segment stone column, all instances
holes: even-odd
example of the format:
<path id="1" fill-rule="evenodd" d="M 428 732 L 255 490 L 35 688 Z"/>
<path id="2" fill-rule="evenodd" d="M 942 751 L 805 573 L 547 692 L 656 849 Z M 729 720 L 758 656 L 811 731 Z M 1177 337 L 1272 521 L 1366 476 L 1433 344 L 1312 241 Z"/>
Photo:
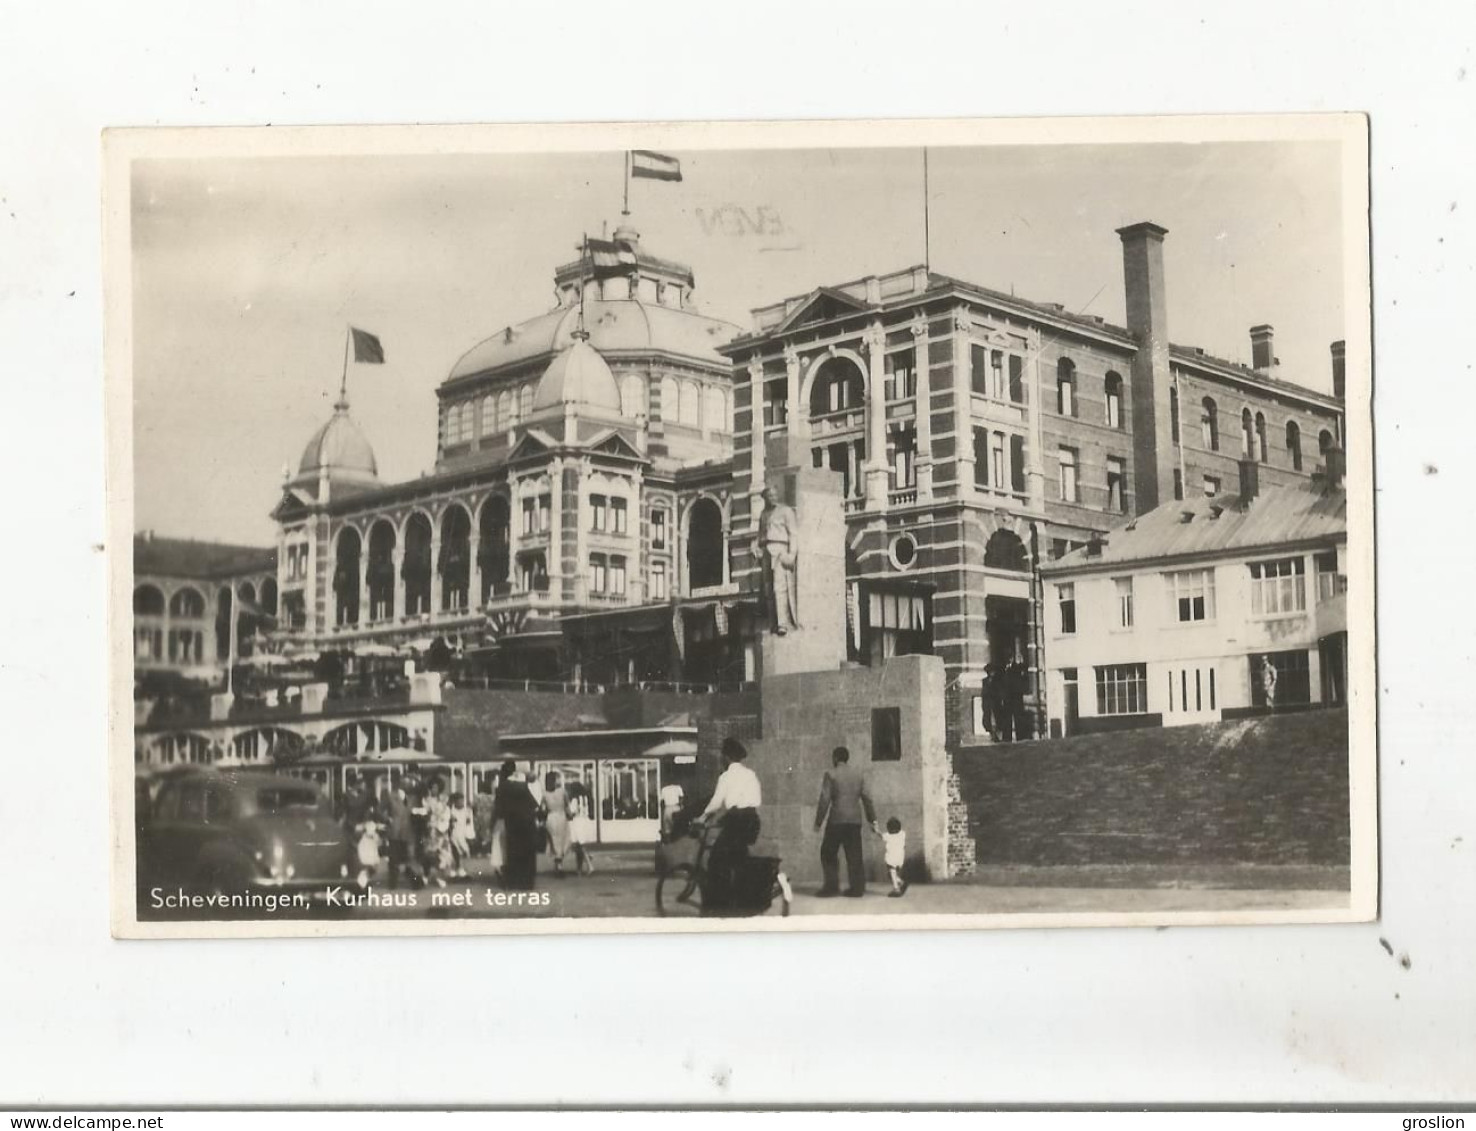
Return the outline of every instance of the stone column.
<path id="1" fill-rule="evenodd" d="M 914 367 L 917 385 L 915 400 L 916 479 L 919 502 L 932 501 L 931 393 L 928 360 L 927 322 L 919 320 L 910 327 L 914 345 Z"/>
<path id="2" fill-rule="evenodd" d="M 965 306 L 955 312 L 953 342 L 953 380 L 955 420 L 955 447 L 959 498 L 972 500 L 975 496 L 975 466 L 973 442 L 973 419 L 970 376 L 970 336 L 972 321 Z"/>
<path id="3" fill-rule="evenodd" d="M 765 485 L 766 467 L 764 408 L 764 372 L 762 360 L 755 360 L 747 367 L 751 389 L 751 471 L 748 502 L 749 530 L 755 534 L 759 528 L 759 506 L 756 500 Z"/>
<path id="4" fill-rule="evenodd" d="M 317 553 L 319 516 L 313 515 L 308 518 L 306 525 L 308 550 L 307 561 L 307 574 L 304 580 L 305 628 L 309 636 L 314 635 L 318 629 L 317 619 L 318 599 Z M 231 617 L 233 627 L 238 615 L 236 596 L 232 585 Z M 231 635 L 234 639 L 234 628 Z"/>
<path id="5" fill-rule="evenodd" d="M 404 535 L 402 530 L 398 535 L 392 557 L 393 563 L 393 596 L 392 619 L 397 622 L 406 614 L 406 598 L 405 581 L 402 574 L 405 556 Z"/>
<path id="6" fill-rule="evenodd" d="M 1043 423 L 1041 404 L 1043 393 L 1041 367 L 1041 348 L 1039 329 L 1031 331 L 1028 340 L 1029 353 L 1024 360 L 1024 373 L 1029 431 L 1028 436 L 1027 461 L 1028 489 L 1032 508 L 1040 512 L 1045 507 L 1045 461 Z"/>
<path id="7" fill-rule="evenodd" d="M 517 559 L 519 540 L 521 535 L 522 513 L 522 501 L 520 497 L 519 483 L 514 479 L 509 478 L 508 562 L 509 570 L 508 583 L 510 592 L 520 590 L 521 582 Z"/>
<path id="8" fill-rule="evenodd" d="M 372 618 L 372 610 L 369 589 L 369 566 L 370 562 L 369 543 L 367 537 L 361 539 L 360 552 L 358 625 L 363 626 L 367 625 Z"/>
<path id="9" fill-rule="evenodd" d="M 443 581 L 440 563 L 441 537 L 441 524 L 438 519 L 433 526 L 430 547 L 431 580 L 430 589 L 430 611 L 433 616 L 439 614 L 442 610 Z"/>
<path id="10" fill-rule="evenodd" d="M 472 520 L 468 538 L 468 552 L 469 556 L 466 607 L 468 611 L 481 607 L 481 574 L 479 558 L 481 530 L 481 506 L 472 512 Z"/>
<path id="11" fill-rule="evenodd" d="M 787 377 L 786 429 L 789 436 L 799 439 L 809 439 L 809 418 L 801 399 L 801 389 L 803 372 L 797 351 L 791 346 L 786 345 L 783 351 Z M 791 445 L 791 457 L 793 457 L 793 449 Z"/>
<path id="12" fill-rule="evenodd" d="M 884 389 L 884 363 L 885 333 L 879 321 L 869 327 L 864 338 L 868 359 L 868 373 L 866 407 L 867 439 L 867 458 L 863 469 L 865 477 L 865 497 L 867 509 L 879 509 L 887 505 L 888 473 L 886 431 L 886 405 Z"/>

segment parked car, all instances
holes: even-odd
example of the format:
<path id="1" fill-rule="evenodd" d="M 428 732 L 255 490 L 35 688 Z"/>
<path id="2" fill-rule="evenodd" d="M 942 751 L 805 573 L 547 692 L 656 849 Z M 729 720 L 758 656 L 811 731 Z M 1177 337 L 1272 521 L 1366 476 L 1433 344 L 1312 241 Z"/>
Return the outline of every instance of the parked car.
<path id="1" fill-rule="evenodd" d="M 315 783 L 263 770 L 205 770 L 172 776 L 162 783 L 139 824 L 138 873 L 141 892 L 156 886 L 181 887 L 187 891 L 233 893 L 256 889 L 310 888 L 343 882 L 348 875 L 349 845 L 346 831 L 334 813 L 330 799 Z"/>

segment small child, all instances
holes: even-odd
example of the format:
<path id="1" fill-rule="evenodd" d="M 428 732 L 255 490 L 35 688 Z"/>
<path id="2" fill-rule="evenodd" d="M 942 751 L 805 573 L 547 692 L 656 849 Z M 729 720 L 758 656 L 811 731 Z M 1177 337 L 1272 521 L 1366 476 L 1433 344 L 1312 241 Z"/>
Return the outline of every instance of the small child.
<path id="1" fill-rule="evenodd" d="M 898 818 L 893 817 L 888 819 L 885 833 L 880 834 L 884 844 L 884 859 L 893 888 L 888 897 L 901 897 L 906 891 L 909 885 L 902 877 L 901 873 L 905 858 L 906 835 Z"/>
<path id="2" fill-rule="evenodd" d="M 474 815 L 472 809 L 466 804 L 464 795 L 459 792 L 453 794 L 450 799 L 449 824 L 449 838 L 453 861 L 453 878 L 466 878 L 468 874 L 465 865 L 471 854 L 471 841 L 474 829 Z"/>

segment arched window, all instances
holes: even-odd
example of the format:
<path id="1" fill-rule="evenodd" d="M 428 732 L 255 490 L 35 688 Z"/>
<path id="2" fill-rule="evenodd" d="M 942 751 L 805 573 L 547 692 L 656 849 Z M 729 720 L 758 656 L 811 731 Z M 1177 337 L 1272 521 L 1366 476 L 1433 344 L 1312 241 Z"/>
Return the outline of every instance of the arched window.
<path id="1" fill-rule="evenodd" d="M 620 387 L 622 414 L 628 419 L 633 420 L 646 412 L 646 388 L 644 379 L 638 374 L 628 374 L 621 379 Z"/>
<path id="2" fill-rule="evenodd" d="M 467 511 L 458 504 L 449 505 L 442 517 L 439 556 L 437 571 L 441 578 L 441 606 L 443 611 L 466 609 L 469 602 L 471 521 Z"/>
<path id="3" fill-rule="evenodd" d="M 1216 402 L 1210 397 L 1205 397 L 1202 402 L 1202 436 L 1203 446 L 1209 451 L 1219 451 L 1219 443 L 1218 416 Z"/>
<path id="4" fill-rule="evenodd" d="M 202 619 L 206 614 L 206 602 L 204 596 L 196 589 L 187 587 L 176 592 L 170 600 L 169 607 L 171 617 L 186 619 Z"/>
<path id="5" fill-rule="evenodd" d="M 389 619 L 393 616 L 396 579 L 394 575 L 394 554 L 397 542 L 396 531 L 389 521 L 377 520 L 370 532 L 369 545 L 368 594 L 370 605 L 370 619 L 377 622 Z"/>
<path id="6" fill-rule="evenodd" d="M 1242 458 L 1252 458 L 1254 451 L 1253 425 L 1250 410 L 1247 408 L 1242 410 L 1241 424 Z"/>
<path id="7" fill-rule="evenodd" d="M 277 604 L 278 596 L 276 579 L 268 578 L 262 581 L 259 601 L 263 609 L 268 615 L 275 616 L 277 612 Z"/>
<path id="8" fill-rule="evenodd" d="M 688 586 L 691 591 L 723 584 L 726 552 L 724 547 L 722 510 L 713 499 L 701 498 L 694 503 L 689 511 L 687 541 Z"/>
<path id="9" fill-rule="evenodd" d="M 222 587 L 218 592 L 215 625 L 216 647 L 216 660 L 225 661 L 231 654 L 231 628 L 234 602 L 231 589 Z"/>
<path id="10" fill-rule="evenodd" d="M 1104 388 L 1106 407 L 1105 419 L 1108 426 L 1112 428 L 1123 428 L 1123 379 L 1117 372 L 1108 372 L 1105 377 Z"/>
<path id="11" fill-rule="evenodd" d="M 1010 531 L 1001 529 L 991 535 L 985 546 L 984 564 L 986 568 L 1023 572 L 1028 572 L 1028 557 L 1024 543 L 1017 535 Z"/>
<path id="12" fill-rule="evenodd" d="M 494 596 L 501 596 L 509 591 L 510 509 L 507 498 L 494 494 L 484 504 L 481 510 L 478 540 L 478 563 L 481 576 L 481 599 L 484 604 Z"/>
<path id="13" fill-rule="evenodd" d="M 1074 363 L 1069 359 L 1063 358 L 1058 361 L 1057 374 L 1057 413 L 1062 416 L 1073 417 L 1077 416 L 1076 401 L 1076 380 Z"/>
<path id="14" fill-rule="evenodd" d="M 481 409 L 480 435 L 487 436 L 494 434 L 498 430 L 497 417 L 497 403 L 494 395 L 489 393 L 482 399 Z"/>
<path id="15" fill-rule="evenodd" d="M 700 426 L 701 421 L 700 410 L 700 393 L 699 386 L 694 382 L 682 381 L 679 388 L 679 418 L 681 424 L 695 428 Z"/>
<path id="16" fill-rule="evenodd" d="M 509 429 L 519 420 L 516 401 L 511 391 L 505 390 L 498 394 L 498 406 L 497 415 L 499 427 L 504 430 Z"/>
<path id="17" fill-rule="evenodd" d="M 729 431 L 729 425 L 726 415 L 724 394 L 719 387 L 709 386 L 703 389 L 703 428 L 709 431 Z"/>
<path id="18" fill-rule="evenodd" d="M 1330 432 L 1325 429 L 1319 432 L 1319 452 L 1324 458 L 1328 451 L 1333 445 L 1333 438 Z"/>
<path id="19" fill-rule="evenodd" d="M 811 384 L 810 401 L 810 411 L 812 418 L 856 409 L 863 405 L 865 396 L 864 379 L 859 369 L 850 359 L 842 357 L 831 357 L 822 362 Z"/>
<path id="20" fill-rule="evenodd" d="M 1170 386 L 1170 398 L 1171 443 L 1180 444 L 1180 414 L 1178 390 L 1176 386 Z"/>
<path id="21" fill-rule="evenodd" d="M 432 529 L 430 521 L 426 515 L 418 512 L 411 515 L 406 524 L 404 537 L 405 551 L 401 572 L 405 585 L 405 612 L 409 615 L 416 615 L 430 612 L 431 573 L 432 569 L 431 550 Z"/>
<path id="22" fill-rule="evenodd" d="M 1292 468 L 1297 471 L 1302 471 L 1302 458 L 1300 432 L 1299 425 L 1293 420 L 1287 422 L 1285 432 L 1286 447 L 1288 451 Z"/>
<path id="23" fill-rule="evenodd" d="M 336 609 L 336 624 L 341 625 L 357 624 L 360 612 L 360 591 L 362 544 L 358 531 L 352 527 L 346 527 L 340 532 L 336 546 L 333 585 Z"/>
<path id="24" fill-rule="evenodd" d="M 161 590 L 155 586 L 148 584 L 138 586 L 134 591 L 133 600 L 133 611 L 135 616 L 163 616 L 165 609 L 165 599 Z"/>
<path id="25" fill-rule="evenodd" d="M 1265 417 L 1263 413 L 1257 412 L 1255 421 L 1256 458 L 1261 462 L 1268 462 L 1268 449 Z"/>
<path id="26" fill-rule="evenodd" d="M 672 377 L 666 376 L 661 379 L 660 386 L 660 411 L 662 420 L 668 423 L 676 423 L 679 419 L 679 397 L 678 382 Z"/>
<path id="27" fill-rule="evenodd" d="M 531 383 L 522 386 L 518 393 L 518 418 L 525 421 L 532 413 L 534 389 Z"/>

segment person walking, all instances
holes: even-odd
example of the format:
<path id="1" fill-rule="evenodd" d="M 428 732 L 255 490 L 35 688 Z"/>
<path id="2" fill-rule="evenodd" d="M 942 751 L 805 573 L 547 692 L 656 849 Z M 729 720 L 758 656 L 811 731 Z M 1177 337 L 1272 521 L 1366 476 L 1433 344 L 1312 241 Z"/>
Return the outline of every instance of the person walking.
<path id="1" fill-rule="evenodd" d="M 593 863 L 587 847 L 596 840 L 596 830 L 591 814 L 591 797 L 588 789 L 581 781 L 573 780 L 566 787 L 569 821 L 569 841 L 575 855 L 577 872 L 582 875 L 591 874 L 594 870 Z"/>
<path id="2" fill-rule="evenodd" d="M 732 905 L 737 872 L 747 858 L 749 849 L 757 840 L 760 830 L 761 785 L 758 776 L 745 765 L 747 750 L 739 740 L 730 736 L 722 742 L 721 753 L 725 768 L 719 778 L 713 797 L 693 825 L 699 829 L 710 820 L 721 820 L 719 831 L 708 853 L 707 882 L 702 893 L 703 913 L 718 912 Z"/>
<path id="3" fill-rule="evenodd" d="M 478 790 L 473 799 L 471 805 L 473 820 L 473 853 L 491 855 L 492 817 L 494 802 L 491 782 L 485 779 L 478 783 Z"/>
<path id="4" fill-rule="evenodd" d="M 402 873 L 406 874 L 415 886 L 422 886 L 423 876 L 414 849 L 415 833 L 410 801 L 404 783 L 397 783 L 387 792 L 384 811 L 389 852 L 388 871 L 388 882 L 391 889 L 398 888 Z"/>
<path id="5" fill-rule="evenodd" d="M 862 897 L 866 887 L 861 832 L 863 818 L 873 831 L 877 830 L 875 811 L 865 775 L 850 766 L 850 752 L 845 746 L 837 746 L 832 753 L 833 768 L 824 776 L 814 824 L 817 833 L 824 829 L 820 853 L 824 878 L 819 897 L 832 897 L 839 894 L 839 853 L 843 848 L 846 856 L 848 887 L 845 894 L 852 897 Z"/>
<path id="6" fill-rule="evenodd" d="M 501 767 L 494 811 L 494 824 L 500 827 L 503 843 L 502 879 L 505 887 L 515 890 L 533 890 L 536 872 L 536 859 L 540 848 L 538 818 L 539 806 L 522 775 L 518 773 L 514 762 L 508 759 Z"/>
<path id="7" fill-rule="evenodd" d="M 444 783 L 437 777 L 430 780 L 420 801 L 414 812 L 418 810 L 422 820 L 420 845 L 423 865 L 428 879 L 432 880 L 440 887 L 446 887 L 446 875 L 453 870 L 450 836 L 451 810 L 444 796 Z"/>
<path id="8" fill-rule="evenodd" d="M 545 788 L 542 803 L 546 841 L 552 859 L 556 878 L 563 878 L 563 860 L 570 847 L 570 825 L 568 813 L 568 798 L 559 773 L 550 770 L 545 777 Z"/>

